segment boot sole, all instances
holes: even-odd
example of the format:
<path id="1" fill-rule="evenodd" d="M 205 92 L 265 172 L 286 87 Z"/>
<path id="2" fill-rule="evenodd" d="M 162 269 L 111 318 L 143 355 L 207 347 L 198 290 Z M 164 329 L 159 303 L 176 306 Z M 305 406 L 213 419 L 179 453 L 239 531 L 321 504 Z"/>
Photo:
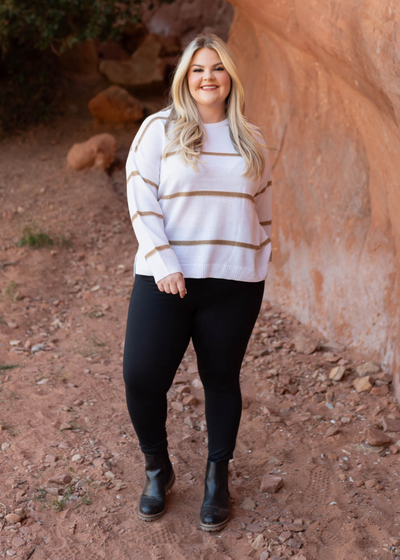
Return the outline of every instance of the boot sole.
<path id="1" fill-rule="evenodd" d="M 138 517 L 142 520 L 148 522 L 154 521 L 160 518 L 164 515 L 166 511 L 166 506 L 162 511 L 156 514 L 150 515 L 142 514 L 138 508 Z M 175 476 L 175 472 L 173 470 L 173 475 L 170 480 L 165 487 L 166 495 L 172 487 L 175 482 L 176 478 Z"/>
<path id="2" fill-rule="evenodd" d="M 217 531 L 223 529 L 228 523 L 230 519 L 231 515 L 231 512 L 228 517 L 223 521 L 217 524 L 205 524 L 200 521 L 200 525 L 202 530 L 207 531 Z"/>

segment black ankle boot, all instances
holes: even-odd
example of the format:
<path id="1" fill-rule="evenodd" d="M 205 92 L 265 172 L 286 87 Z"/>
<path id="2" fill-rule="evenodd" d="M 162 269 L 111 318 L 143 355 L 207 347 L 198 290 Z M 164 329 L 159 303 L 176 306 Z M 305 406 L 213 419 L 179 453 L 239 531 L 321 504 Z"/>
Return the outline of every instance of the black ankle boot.
<path id="1" fill-rule="evenodd" d="M 145 454 L 145 466 L 147 479 L 139 502 L 138 513 L 140 519 L 147 521 L 152 521 L 161 517 L 165 512 L 166 496 L 166 492 L 171 488 L 175 481 L 175 474 L 167 450 L 154 455 L 149 455 Z"/>
<path id="2" fill-rule="evenodd" d="M 228 486 L 228 468 L 229 460 L 215 463 L 208 460 L 207 465 L 205 479 L 205 489 L 204 498 L 200 514 L 200 522 L 202 530 L 211 531 L 220 530 L 228 523 L 231 509 L 231 504 Z"/>

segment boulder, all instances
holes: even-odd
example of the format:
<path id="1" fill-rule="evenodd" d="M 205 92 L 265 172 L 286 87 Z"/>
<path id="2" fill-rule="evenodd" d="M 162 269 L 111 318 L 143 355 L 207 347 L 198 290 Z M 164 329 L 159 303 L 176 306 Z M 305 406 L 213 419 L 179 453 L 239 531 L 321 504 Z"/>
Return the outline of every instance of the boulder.
<path id="1" fill-rule="evenodd" d="M 100 64 L 99 69 L 107 78 L 111 83 L 129 87 L 151 87 L 156 88 L 164 85 L 165 69 L 165 62 L 159 57 L 162 47 L 162 45 L 155 35 L 147 35 L 139 47 L 132 55 L 130 60 L 117 61 L 109 60 L 103 60 Z"/>
<path id="2" fill-rule="evenodd" d="M 80 170 L 92 167 L 96 167 L 107 170 L 114 161 L 117 148 L 117 143 L 114 137 L 108 133 L 104 133 L 95 135 L 85 142 L 74 144 L 67 155 L 67 161 L 69 166 L 76 170 Z"/>
<path id="3" fill-rule="evenodd" d="M 139 101 L 133 97 L 124 88 L 114 85 L 101 92 L 91 99 L 88 105 L 89 110 L 94 118 L 98 121 L 106 123 L 118 123 L 135 122 L 141 120 L 144 115 Z"/>

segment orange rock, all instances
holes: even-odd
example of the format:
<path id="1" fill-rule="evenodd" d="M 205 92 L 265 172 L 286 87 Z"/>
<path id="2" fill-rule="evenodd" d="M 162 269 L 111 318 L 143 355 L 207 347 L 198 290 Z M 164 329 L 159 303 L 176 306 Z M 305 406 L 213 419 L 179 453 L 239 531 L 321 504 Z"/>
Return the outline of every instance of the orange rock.
<path id="1" fill-rule="evenodd" d="M 262 493 L 266 492 L 271 493 L 276 493 L 284 484 L 283 480 L 281 477 L 267 474 L 269 475 L 264 475 L 264 476 L 261 483 L 260 492 Z"/>
<path id="2" fill-rule="evenodd" d="M 372 428 L 367 428 L 364 433 L 366 440 L 370 445 L 375 446 L 379 446 L 387 444 L 392 443 L 392 439 L 387 434 L 380 430 Z"/>
<path id="3" fill-rule="evenodd" d="M 104 133 L 95 135 L 85 142 L 74 144 L 68 153 L 67 160 L 69 166 L 76 170 L 80 170 L 92 167 L 98 167 L 107 170 L 114 161 L 117 148 L 117 143 L 115 139 L 111 134 Z"/>
<path id="4" fill-rule="evenodd" d="M 140 120 L 144 117 L 139 101 L 130 95 L 127 90 L 118 86 L 114 85 L 101 92 L 91 99 L 88 105 L 89 110 L 94 118 L 99 121 L 107 123 L 116 123 L 135 122 Z"/>

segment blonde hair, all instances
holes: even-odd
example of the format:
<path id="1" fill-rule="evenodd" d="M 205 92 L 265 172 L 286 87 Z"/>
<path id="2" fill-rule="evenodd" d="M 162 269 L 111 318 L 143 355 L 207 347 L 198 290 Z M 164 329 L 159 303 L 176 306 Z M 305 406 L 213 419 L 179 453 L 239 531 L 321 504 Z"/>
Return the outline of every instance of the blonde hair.
<path id="1" fill-rule="evenodd" d="M 233 144 L 238 153 L 242 156 L 248 166 L 244 176 L 261 176 L 265 167 L 265 159 L 262 148 L 274 151 L 277 149 L 262 144 L 255 138 L 254 133 L 263 140 L 263 136 L 259 128 L 248 120 L 244 115 L 245 103 L 244 89 L 232 54 L 227 44 L 216 35 L 211 33 L 199 35 L 189 43 L 182 54 L 175 70 L 170 91 L 170 102 L 166 109 L 171 109 L 166 125 L 167 137 L 171 139 L 163 151 L 163 158 L 167 157 L 173 147 L 179 147 L 174 153 L 179 153 L 183 159 L 185 164 L 189 163 L 196 171 L 198 170 L 199 156 L 205 137 L 206 133 L 195 101 L 190 93 L 187 76 L 193 56 L 198 49 L 205 48 L 214 49 L 218 54 L 231 79 L 231 89 L 225 101 L 225 110 L 228 120 L 230 136 Z"/>

